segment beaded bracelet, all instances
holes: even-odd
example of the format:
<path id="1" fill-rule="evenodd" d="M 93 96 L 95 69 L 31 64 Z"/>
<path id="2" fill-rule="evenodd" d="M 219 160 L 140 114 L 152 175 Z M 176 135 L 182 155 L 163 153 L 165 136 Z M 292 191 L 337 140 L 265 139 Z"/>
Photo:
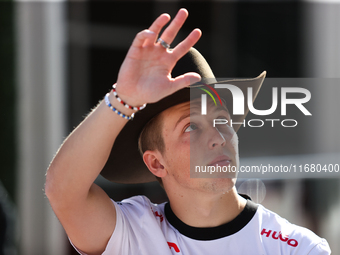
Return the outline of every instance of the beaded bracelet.
<path id="1" fill-rule="evenodd" d="M 146 103 L 141 106 L 137 107 L 134 107 L 129 105 L 122 100 L 118 95 L 116 91 L 116 84 L 115 84 L 111 87 L 113 87 L 112 92 L 113 90 L 113 93 L 117 100 L 127 108 L 130 109 L 138 111 L 144 109 L 146 107 Z"/>
<path id="2" fill-rule="evenodd" d="M 105 96 L 105 102 L 107 106 L 111 109 L 117 114 L 123 118 L 128 119 L 126 120 L 130 120 L 134 118 L 134 113 L 130 116 L 128 116 L 122 113 L 115 108 L 114 108 L 110 102 L 109 98 L 109 94 L 108 92 Z"/>

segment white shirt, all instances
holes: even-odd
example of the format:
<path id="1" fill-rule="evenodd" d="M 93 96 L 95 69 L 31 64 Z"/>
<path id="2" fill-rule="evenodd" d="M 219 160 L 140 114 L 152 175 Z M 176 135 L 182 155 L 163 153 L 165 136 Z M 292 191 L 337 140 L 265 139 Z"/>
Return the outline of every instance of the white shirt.
<path id="1" fill-rule="evenodd" d="M 241 255 L 250 254 L 254 255 L 261 254 L 277 255 L 281 254 L 312 255 L 325 255 L 331 252 L 327 241 L 319 237 L 308 229 L 292 224 L 269 210 L 248 200 L 245 209 L 232 221 L 217 227 L 207 228 L 198 228 L 189 226 L 178 219 L 172 211 L 169 203 L 163 203 L 159 205 L 153 204 L 146 196 L 135 196 L 117 203 L 113 201 L 116 208 L 116 226 L 103 255 L 135 255 L 139 254 L 152 255 L 169 255 L 230 254 Z"/>

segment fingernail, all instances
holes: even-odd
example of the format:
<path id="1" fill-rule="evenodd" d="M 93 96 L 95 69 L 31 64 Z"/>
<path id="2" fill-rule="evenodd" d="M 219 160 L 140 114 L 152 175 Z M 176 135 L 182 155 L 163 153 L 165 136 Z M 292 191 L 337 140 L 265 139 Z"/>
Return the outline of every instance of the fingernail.
<path id="1" fill-rule="evenodd" d="M 151 34 L 155 34 L 156 33 L 150 30 L 146 30 L 147 33 Z"/>
<path id="2" fill-rule="evenodd" d="M 190 78 L 190 84 L 193 84 L 201 81 L 201 77 L 199 76 L 194 76 Z"/>

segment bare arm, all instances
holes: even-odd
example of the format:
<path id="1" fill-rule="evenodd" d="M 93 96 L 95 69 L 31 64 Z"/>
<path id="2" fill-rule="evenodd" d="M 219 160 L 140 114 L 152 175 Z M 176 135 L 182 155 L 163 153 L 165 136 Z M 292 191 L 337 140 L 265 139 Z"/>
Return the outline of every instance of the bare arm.
<path id="1" fill-rule="evenodd" d="M 52 162 L 47 172 L 45 190 L 53 209 L 73 243 L 81 250 L 90 254 L 101 254 L 104 250 L 110 237 L 115 229 L 116 215 L 115 208 L 110 199 L 102 189 L 93 183 L 105 164 L 115 140 L 127 121 L 114 113 L 102 102 L 66 139 Z M 190 73 L 174 78 L 169 74 L 176 63 L 199 39 L 201 32 L 196 29 L 183 41 L 170 52 L 156 42 L 159 33 L 162 28 L 170 19 L 169 15 L 164 14 L 157 18 L 150 28 L 139 33 L 134 40 L 124 61 L 119 72 L 116 91 L 124 101 L 131 105 L 137 106 L 146 103 L 155 102 L 195 81 L 199 80 L 199 74 Z M 187 17 L 187 11 L 182 8 L 161 36 L 164 41 L 171 43 Z M 110 101 L 112 105 L 127 115 L 131 115 L 133 111 L 123 106 L 110 94 Z"/>

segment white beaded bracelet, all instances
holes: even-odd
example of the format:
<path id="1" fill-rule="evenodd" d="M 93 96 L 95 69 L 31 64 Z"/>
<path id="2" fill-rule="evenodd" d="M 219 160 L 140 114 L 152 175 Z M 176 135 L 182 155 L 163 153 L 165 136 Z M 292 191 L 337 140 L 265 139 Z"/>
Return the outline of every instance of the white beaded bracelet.
<path id="1" fill-rule="evenodd" d="M 110 102 L 109 98 L 109 94 L 108 92 L 105 96 L 105 102 L 107 106 L 111 109 L 117 114 L 123 118 L 129 120 L 130 120 L 134 118 L 134 113 L 130 116 L 128 116 L 124 114 L 119 111 L 114 107 L 112 105 Z"/>
<path id="2" fill-rule="evenodd" d="M 117 100 L 127 108 L 130 109 L 138 111 L 144 109 L 146 107 L 146 103 L 141 106 L 137 107 L 134 107 L 129 105 L 122 100 L 118 95 L 116 91 L 116 84 L 115 84 L 111 87 L 113 87 L 112 92 L 113 90 L 113 93 Z"/>

